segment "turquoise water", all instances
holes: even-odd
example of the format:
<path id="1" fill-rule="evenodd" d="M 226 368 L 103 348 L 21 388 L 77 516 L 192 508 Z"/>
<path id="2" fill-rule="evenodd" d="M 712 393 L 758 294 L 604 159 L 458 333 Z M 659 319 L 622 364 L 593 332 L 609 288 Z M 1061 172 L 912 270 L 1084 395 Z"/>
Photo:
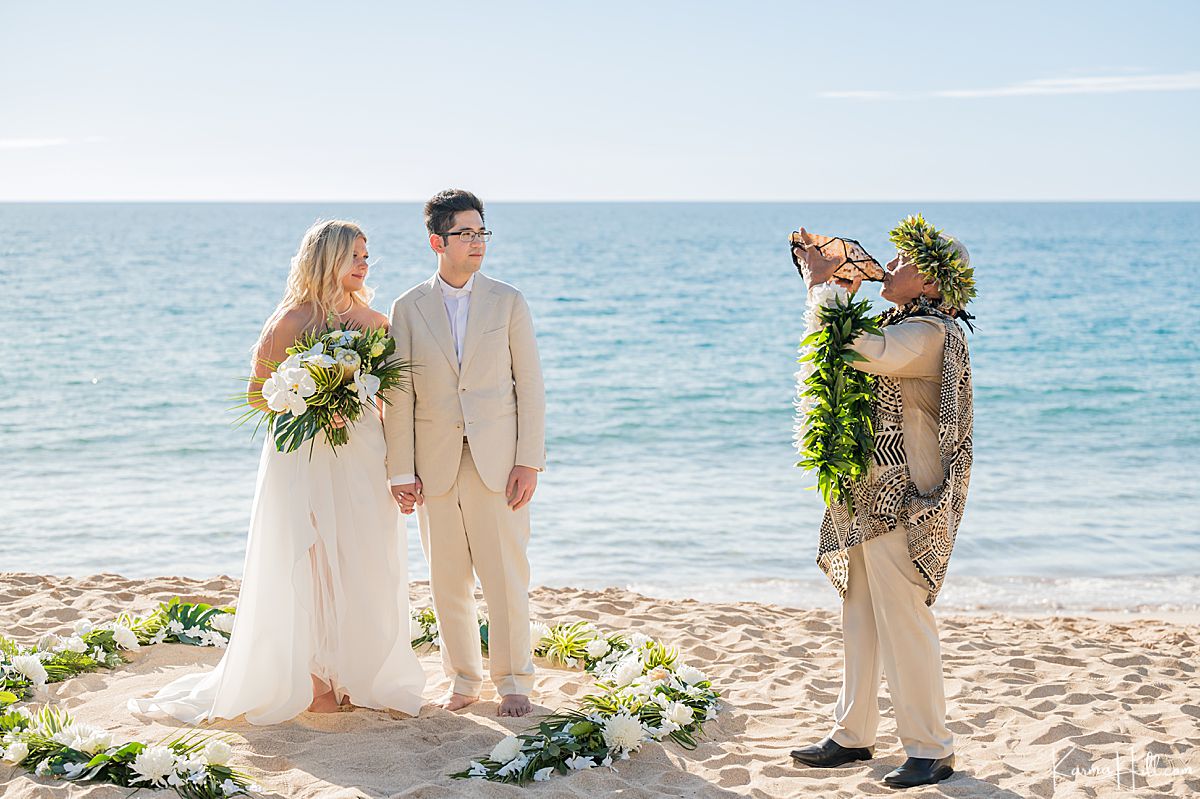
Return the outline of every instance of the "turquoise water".
<path id="1" fill-rule="evenodd" d="M 980 287 L 972 349 L 976 392 L 976 458 L 970 497 L 941 607 L 1195 607 L 1200 590 L 1200 509 L 1189 457 L 1200 441 L 1196 402 L 1200 303 L 1200 204 L 496 204 L 487 212 L 493 238 L 484 270 L 523 289 L 535 316 L 547 384 L 549 465 L 534 503 L 533 580 L 546 585 L 627 586 L 655 594 L 829 605 L 837 601 L 813 563 L 821 504 L 791 452 L 792 375 L 804 295 L 784 242 L 795 226 L 856 237 L 882 261 L 889 255 L 885 230 L 916 209 L 969 245 Z M 377 309 L 433 271 L 418 205 L 0 204 L 0 279 L 4 303 L 0 436 L 4 455 L 0 494 L 0 569 L 67 574 L 113 571 L 133 576 L 239 574 L 260 442 L 231 427 L 228 399 L 249 367 L 249 348 L 281 292 L 289 258 L 307 226 L 318 217 L 353 217 L 369 231 Z M 414 579 L 425 576 L 413 526 Z"/>

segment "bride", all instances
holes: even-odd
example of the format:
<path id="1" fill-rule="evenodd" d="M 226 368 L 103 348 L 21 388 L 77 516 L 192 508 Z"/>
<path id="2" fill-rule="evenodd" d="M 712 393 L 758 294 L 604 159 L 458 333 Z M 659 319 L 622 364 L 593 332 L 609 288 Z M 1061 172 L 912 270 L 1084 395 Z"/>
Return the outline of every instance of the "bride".
<path id="1" fill-rule="evenodd" d="M 280 453 L 268 434 L 260 461 L 241 587 L 230 645 L 212 671 L 180 677 L 147 700 L 129 700 L 133 712 L 162 712 L 189 723 L 244 714 L 251 724 L 271 724 L 288 720 L 303 711 L 332 712 L 356 706 L 419 713 L 426 676 L 410 645 L 405 530 L 390 492 L 385 465 L 385 445 L 380 415 L 368 409 L 349 431 L 349 441 L 334 451 L 319 432 L 311 452 L 308 442 L 291 453 Z M 253 404 L 262 405 L 261 385 L 302 332 L 323 328 L 330 314 L 340 324 L 374 328 L 387 325 L 387 318 L 368 306 L 374 292 L 363 285 L 368 272 L 366 236 L 355 223 L 327 220 L 308 229 L 292 262 L 283 299 L 265 324 L 255 349 L 254 374 L 248 396 Z"/>

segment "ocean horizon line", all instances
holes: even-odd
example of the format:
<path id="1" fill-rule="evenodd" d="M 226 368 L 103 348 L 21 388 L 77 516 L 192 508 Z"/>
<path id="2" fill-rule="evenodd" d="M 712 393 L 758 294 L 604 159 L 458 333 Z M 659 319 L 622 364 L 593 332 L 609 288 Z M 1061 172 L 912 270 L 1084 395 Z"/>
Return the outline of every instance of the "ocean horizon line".
<path id="1" fill-rule="evenodd" d="M 1200 198 L 1190 199 L 1001 199 L 848 199 L 831 200 L 811 199 L 585 199 L 520 199 L 488 198 L 487 204 L 524 205 L 735 205 L 770 204 L 823 205 L 896 205 L 900 204 L 963 205 L 1190 205 L 1200 204 Z M 362 205 L 397 205 L 424 204 L 427 199 L 346 199 L 328 198 L 306 199 L 203 199 L 177 198 L 94 199 L 0 199 L 0 205 L 249 205 L 305 205 L 331 203 Z"/>

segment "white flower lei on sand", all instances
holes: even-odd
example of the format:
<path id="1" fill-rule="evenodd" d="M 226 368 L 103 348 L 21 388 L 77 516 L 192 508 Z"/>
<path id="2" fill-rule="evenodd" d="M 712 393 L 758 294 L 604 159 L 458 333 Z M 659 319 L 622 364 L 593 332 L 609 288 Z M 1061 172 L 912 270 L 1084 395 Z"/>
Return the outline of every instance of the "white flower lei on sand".
<path id="1" fill-rule="evenodd" d="M 100 781 L 132 787 L 173 787 L 181 796 L 215 799 L 259 790 L 245 775 L 226 766 L 232 750 L 223 740 L 192 731 L 159 746 L 137 741 L 116 745 L 110 733 L 75 721 L 65 712 L 47 706 L 35 715 L 22 708 L 4 709 L 46 685 L 101 668 L 112 669 L 126 661 L 119 652 L 170 641 L 194 646 L 226 646 L 233 627 L 234 609 L 181 601 L 177 596 L 144 618 L 124 614 L 102 626 L 80 621 L 71 637 L 45 635 L 34 649 L 25 649 L 0 636 L 0 760 L 37 774 L 75 781 Z M 681 661 L 678 651 L 639 633 L 627 635 L 603 632 L 590 621 L 549 625 L 533 620 L 530 633 L 535 655 L 557 665 L 591 673 L 601 691 L 582 697 L 578 709 L 552 714 L 523 734 L 502 739 L 489 754 L 453 777 L 517 783 L 548 780 L 552 774 L 612 766 L 614 759 L 625 759 L 645 742 L 669 739 L 686 748 L 693 748 L 705 722 L 717 717 L 720 697 L 702 671 Z M 413 649 L 441 646 L 436 616 L 430 607 L 412 610 L 409 635 Z M 486 615 L 478 614 L 482 643 L 486 655 L 489 625 Z"/>

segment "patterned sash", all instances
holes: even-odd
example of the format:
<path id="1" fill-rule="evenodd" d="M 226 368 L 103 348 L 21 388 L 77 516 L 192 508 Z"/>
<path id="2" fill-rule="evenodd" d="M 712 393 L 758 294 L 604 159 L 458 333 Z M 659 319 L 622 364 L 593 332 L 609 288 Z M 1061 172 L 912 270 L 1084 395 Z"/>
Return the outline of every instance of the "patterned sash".
<path id="1" fill-rule="evenodd" d="M 898 380 L 878 375 L 872 416 L 876 442 L 868 475 L 852 487 L 856 514 L 851 522 L 844 502 L 827 508 L 821 526 L 817 563 L 844 600 L 849 585 L 849 548 L 905 525 L 910 559 L 930 587 L 925 603 L 932 606 L 942 586 L 965 505 L 972 461 L 973 393 L 969 354 L 964 333 L 953 319 L 939 312 L 929 311 L 919 315 L 940 320 L 946 333 L 938 418 L 938 449 L 943 472 L 942 484 L 928 494 L 921 494 L 911 480 L 904 448 L 902 396 Z"/>

